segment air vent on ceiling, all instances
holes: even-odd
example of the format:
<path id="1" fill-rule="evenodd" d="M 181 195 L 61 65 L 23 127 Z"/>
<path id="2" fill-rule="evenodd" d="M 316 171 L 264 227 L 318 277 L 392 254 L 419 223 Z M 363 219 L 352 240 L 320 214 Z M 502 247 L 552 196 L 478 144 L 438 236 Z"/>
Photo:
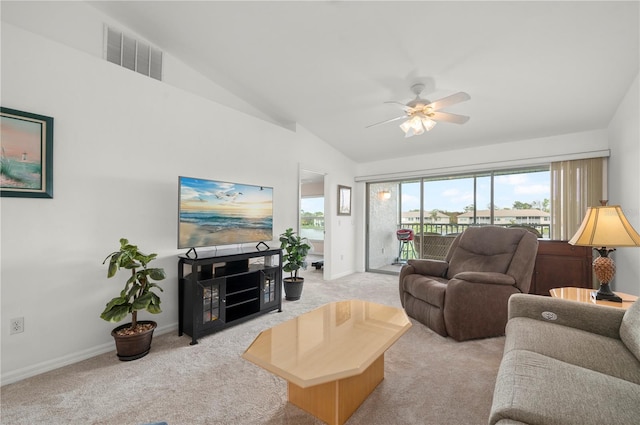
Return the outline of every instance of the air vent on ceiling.
<path id="1" fill-rule="evenodd" d="M 105 25 L 105 44 L 104 49 L 106 60 L 129 69 L 158 80 L 162 80 L 162 51 L 150 45 L 125 34 L 118 30 L 109 27 Z"/>

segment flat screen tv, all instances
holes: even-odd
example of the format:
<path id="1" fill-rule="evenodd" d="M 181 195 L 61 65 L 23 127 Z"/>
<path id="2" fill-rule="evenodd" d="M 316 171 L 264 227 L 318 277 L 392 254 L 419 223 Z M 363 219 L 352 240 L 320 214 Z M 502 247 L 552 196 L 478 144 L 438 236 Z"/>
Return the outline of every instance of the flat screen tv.
<path id="1" fill-rule="evenodd" d="M 250 243 L 264 243 L 273 239 L 273 188 L 267 187 L 179 176 L 179 209 L 178 248 L 191 250 L 195 248 Z"/>

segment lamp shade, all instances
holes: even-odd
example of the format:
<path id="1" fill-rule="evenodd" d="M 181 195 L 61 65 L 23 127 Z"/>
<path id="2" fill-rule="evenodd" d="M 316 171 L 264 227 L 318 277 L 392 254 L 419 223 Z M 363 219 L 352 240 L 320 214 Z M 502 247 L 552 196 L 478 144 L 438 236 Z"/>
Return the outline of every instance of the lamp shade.
<path id="1" fill-rule="evenodd" d="M 631 225 L 623 213 L 619 205 L 603 206 L 589 207 L 579 229 L 569 242 L 569 244 L 581 246 L 604 247 L 623 247 L 640 246 L 640 236 Z"/>

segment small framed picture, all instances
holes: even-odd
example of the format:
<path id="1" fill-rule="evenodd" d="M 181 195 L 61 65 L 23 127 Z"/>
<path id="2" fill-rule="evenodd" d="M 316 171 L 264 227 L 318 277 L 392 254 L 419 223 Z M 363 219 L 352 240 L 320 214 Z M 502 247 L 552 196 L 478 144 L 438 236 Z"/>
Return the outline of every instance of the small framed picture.
<path id="1" fill-rule="evenodd" d="M 49 117 L 2 107 L 0 111 L 0 196 L 7 197 L 53 198 L 53 118 Z"/>
<path id="2" fill-rule="evenodd" d="M 345 216 L 351 215 L 351 187 L 339 185 L 338 188 L 338 210 L 337 214 L 340 215 L 347 215 Z"/>

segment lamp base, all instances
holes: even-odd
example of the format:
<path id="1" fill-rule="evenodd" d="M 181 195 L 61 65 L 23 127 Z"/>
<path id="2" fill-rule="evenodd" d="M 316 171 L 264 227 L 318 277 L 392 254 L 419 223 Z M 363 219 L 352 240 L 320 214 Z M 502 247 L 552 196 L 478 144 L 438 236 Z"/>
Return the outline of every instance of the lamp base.
<path id="1" fill-rule="evenodd" d="M 597 300 L 603 300 L 622 303 L 622 298 L 613 293 L 609 287 L 609 284 L 601 284 L 601 285 L 598 291 L 594 291 L 596 301 Z"/>

